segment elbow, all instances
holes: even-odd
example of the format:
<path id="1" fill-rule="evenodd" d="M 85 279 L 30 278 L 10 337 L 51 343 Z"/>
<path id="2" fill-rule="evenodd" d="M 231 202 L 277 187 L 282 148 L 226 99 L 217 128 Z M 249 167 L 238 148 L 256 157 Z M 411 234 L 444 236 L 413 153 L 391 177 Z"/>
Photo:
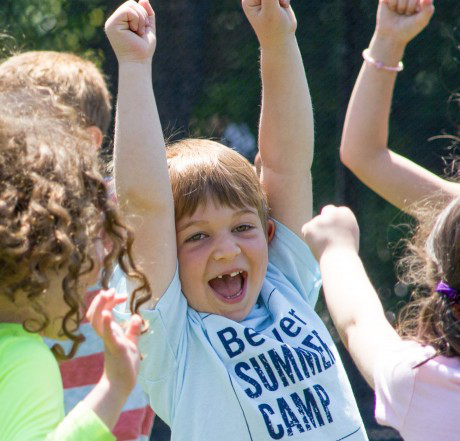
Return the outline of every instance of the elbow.
<path id="1" fill-rule="evenodd" d="M 339 153 L 340 159 L 340 160 L 344 166 L 345 166 L 352 171 L 354 171 L 355 163 L 354 159 L 354 155 L 352 154 L 351 149 L 346 143 L 342 142 Z"/>
<path id="2" fill-rule="evenodd" d="M 337 328 L 338 333 L 341 340 L 347 350 L 348 351 L 350 347 L 350 341 L 352 334 L 353 327 L 351 323 L 349 324 L 338 327 Z"/>
<path id="3" fill-rule="evenodd" d="M 366 167 L 366 163 L 370 158 L 365 156 L 366 152 L 362 151 L 356 151 L 350 143 L 342 142 L 339 153 L 340 160 L 345 167 L 346 167 L 358 177 L 359 177 L 363 174 Z"/>

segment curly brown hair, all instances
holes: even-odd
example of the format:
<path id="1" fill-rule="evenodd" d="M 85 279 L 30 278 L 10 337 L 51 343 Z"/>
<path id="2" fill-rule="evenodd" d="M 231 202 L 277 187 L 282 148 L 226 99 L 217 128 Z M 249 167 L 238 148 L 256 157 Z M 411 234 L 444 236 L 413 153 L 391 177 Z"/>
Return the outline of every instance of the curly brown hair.
<path id="1" fill-rule="evenodd" d="M 81 277 L 94 269 L 94 242 L 103 236 L 109 250 L 102 263 L 101 286 L 106 289 L 115 262 L 130 277 L 138 281 L 139 287 L 134 290 L 131 300 L 131 311 L 137 312 L 140 305 L 150 298 L 150 286 L 145 276 L 137 270 L 131 254 L 133 239 L 132 234 L 121 221 L 116 207 L 110 198 L 101 172 L 102 167 L 89 134 L 80 127 L 78 115 L 71 109 L 59 104 L 51 90 L 40 88 L 29 90 L 2 90 L 0 84 L 0 266 L 1 296 L 5 296 L 14 304 L 20 293 L 25 294 L 40 318 L 22 323 L 29 332 L 42 332 L 49 324 L 48 312 L 41 306 L 41 299 L 58 272 L 63 273 L 62 296 L 69 309 L 62 319 L 61 334 L 73 342 L 72 348 L 67 355 L 60 345 L 54 345 L 53 352 L 59 358 L 71 358 L 84 337 L 76 332 L 83 318 L 83 301 L 81 293 Z"/>
<path id="2" fill-rule="evenodd" d="M 460 198 L 456 198 L 442 210 L 425 210 L 417 215 L 420 222 L 412 239 L 408 244 L 406 256 L 402 258 L 399 264 L 399 268 L 402 272 L 401 278 L 405 283 L 412 284 L 415 288 L 412 301 L 402 309 L 399 321 L 398 330 L 401 335 L 415 340 L 424 345 L 431 345 L 435 350 L 437 355 L 442 355 L 450 357 L 460 356 L 460 294 L 452 299 L 436 291 L 437 285 L 441 280 L 460 293 Z"/>

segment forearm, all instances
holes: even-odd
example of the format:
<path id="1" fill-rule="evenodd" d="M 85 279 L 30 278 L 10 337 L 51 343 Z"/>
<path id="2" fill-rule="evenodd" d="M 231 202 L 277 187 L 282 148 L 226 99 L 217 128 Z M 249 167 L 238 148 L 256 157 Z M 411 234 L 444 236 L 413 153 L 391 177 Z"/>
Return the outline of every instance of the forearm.
<path id="1" fill-rule="evenodd" d="M 347 112 L 341 146 L 341 155 L 343 162 L 354 171 L 359 173 L 360 164 L 366 164 L 368 160 L 377 156 L 387 149 L 390 111 L 393 91 L 397 73 L 383 70 L 364 62 L 351 97 Z M 369 53 L 374 59 L 382 62 L 388 66 L 397 66 L 403 56 L 405 45 L 390 37 L 380 37 L 375 34 L 369 47 Z"/>
<path id="2" fill-rule="evenodd" d="M 85 405 L 94 411 L 94 412 L 107 427 L 112 431 L 118 419 L 124 405 L 128 397 L 130 391 L 124 391 L 123 385 L 111 384 L 104 375 L 101 379 L 83 401 Z"/>
<path id="3" fill-rule="evenodd" d="M 278 173 L 288 175 L 295 173 L 304 173 L 310 169 L 313 157 L 313 146 L 314 138 L 312 104 L 304 68 L 299 48 L 294 33 L 291 38 L 281 46 L 261 47 L 262 104 L 260 126 L 260 149 L 264 167 L 274 170 Z"/>
<path id="4" fill-rule="evenodd" d="M 392 95 L 397 73 L 383 70 L 364 62 L 352 94 L 346 117 L 341 144 L 341 159 L 365 184 L 395 206 L 413 215 L 418 215 L 413 209 L 413 204 L 434 195 L 440 204 L 459 194 L 458 185 L 444 180 L 408 159 L 388 149 L 389 124 Z M 388 66 L 396 66 L 403 56 L 405 45 L 394 37 L 380 36 L 376 33 L 371 41 L 370 54 L 374 59 L 382 62 Z"/>
<path id="5" fill-rule="evenodd" d="M 369 384 L 373 387 L 373 379 L 376 361 L 383 351 L 401 340 L 386 319 L 382 305 L 375 290 L 369 280 L 362 263 L 357 253 L 347 248 L 336 247 L 329 251 L 325 251 L 320 260 L 320 266 L 323 279 L 323 288 L 328 309 L 341 338 L 361 373 Z"/>
<path id="6" fill-rule="evenodd" d="M 158 211 L 171 204 L 172 197 L 167 168 L 164 139 L 154 96 L 151 78 L 151 64 L 145 63 L 126 62 L 120 64 L 116 123 L 115 132 L 115 148 L 114 159 L 116 188 L 121 207 L 125 209 L 129 205 L 128 213 L 156 210 Z"/>
<path id="7" fill-rule="evenodd" d="M 320 260 L 320 267 L 323 280 L 323 288 L 329 312 L 346 346 L 348 346 L 348 331 L 360 322 L 371 317 L 375 320 L 386 320 L 382 305 L 366 273 L 360 258 L 354 251 L 337 247 L 329 251 L 325 251 Z"/>
<path id="8" fill-rule="evenodd" d="M 262 164 L 261 180 L 267 195 L 272 216 L 284 224 L 300 237 L 303 223 L 312 218 L 312 194 L 310 170 L 313 157 L 314 134 L 312 106 L 305 72 L 298 45 L 293 33 L 291 38 L 282 46 L 261 49 L 261 62 L 263 91 L 259 139 Z"/>

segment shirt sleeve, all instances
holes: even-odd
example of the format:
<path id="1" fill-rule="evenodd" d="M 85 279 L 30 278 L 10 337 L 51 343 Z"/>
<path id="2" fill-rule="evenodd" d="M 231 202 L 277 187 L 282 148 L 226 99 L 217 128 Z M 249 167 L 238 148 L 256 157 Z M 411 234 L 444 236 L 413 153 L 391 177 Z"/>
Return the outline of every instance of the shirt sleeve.
<path id="1" fill-rule="evenodd" d="M 81 441 L 86 440 L 109 441 L 113 441 L 116 439 L 106 426 L 94 412 L 91 408 L 87 407 L 84 402 L 80 402 L 62 421 L 52 433 L 47 436 L 46 441 Z"/>
<path id="2" fill-rule="evenodd" d="M 154 309 L 141 309 L 141 315 L 148 323 L 148 331 L 141 336 L 139 346 L 143 356 L 138 381 L 150 398 L 161 396 L 165 398 L 161 400 L 160 408 L 156 406 L 154 410 L 167 422 L 173 420 L 173 403 L 175 398 L 177 371 L 184 362 L 187 350 L 187 329 L 188 309 L 186 300 L 181 290 L 178 268 L 176 272 L 169 286 Z M 118 308 L 115 313 L 119 320 L 125 320 L 129 317 L 129 313 L 123 312 Z M 118 282 L 117 291 L 122 292 L 122 285 Z"/>
<path id="3" fill-rule="evenodd" d="M 393 427 L 399 431 L 403 429 L 413 396 L 417 370 L 413 367 L 428 358 L 431 354 L 428 349 L 422 347 L 415 342 L 409 341 L 402 341 L 400 344 L 380 354 L 375 364 L 376 366 L 374 374 L 375 394 L 375 416 L 377 421 L 381 424 Z"/>
<path id="4" fill-rule="evenodd" d="M 296 289 L 308 304 L 314 308 L 317 301 L 321 284 L 321 279 L 319 265 L 307 244 L 299 237 L 285 226 L 274 219 L 275 225 L 275 235 L 269 247 L 269 260 L 288 280 Z"/>

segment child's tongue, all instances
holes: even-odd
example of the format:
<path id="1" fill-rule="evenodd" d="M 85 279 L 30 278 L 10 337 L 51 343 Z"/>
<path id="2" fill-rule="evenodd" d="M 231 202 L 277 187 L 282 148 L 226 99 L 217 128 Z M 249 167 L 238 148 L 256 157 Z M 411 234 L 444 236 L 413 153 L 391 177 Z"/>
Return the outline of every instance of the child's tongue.
<path id="1" fill-rule="evenodd" d="M 240 292 L 242 288 L 243 284 L 243 277 L 239 274 L 235 276 L 225 275 L 221 278 L 215 278 L 209 281 L 209 285 L 219 294 L 225 297 L 229 297 L 234 296 Z"/>

